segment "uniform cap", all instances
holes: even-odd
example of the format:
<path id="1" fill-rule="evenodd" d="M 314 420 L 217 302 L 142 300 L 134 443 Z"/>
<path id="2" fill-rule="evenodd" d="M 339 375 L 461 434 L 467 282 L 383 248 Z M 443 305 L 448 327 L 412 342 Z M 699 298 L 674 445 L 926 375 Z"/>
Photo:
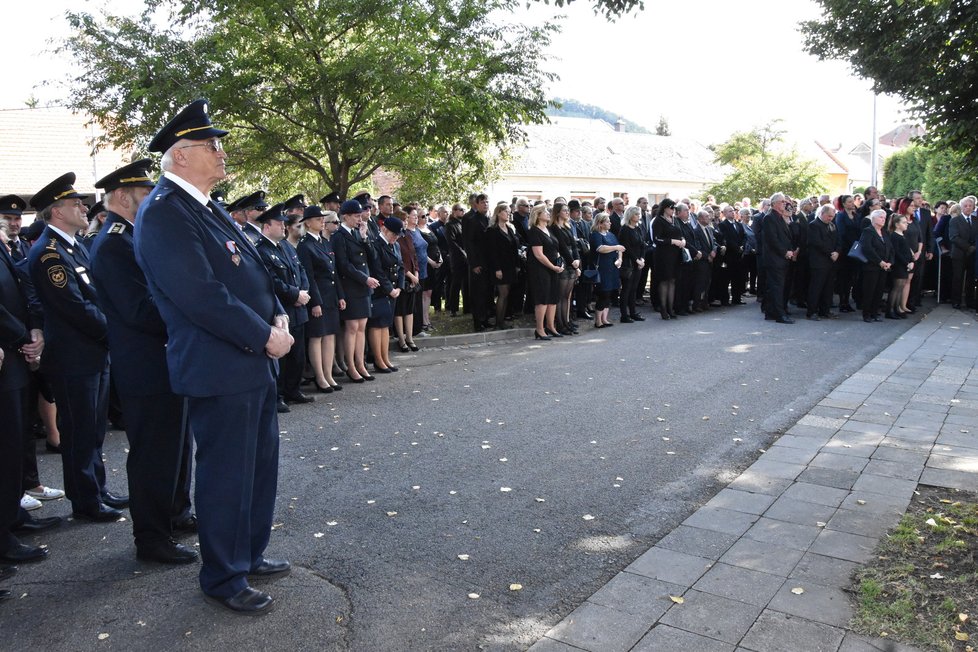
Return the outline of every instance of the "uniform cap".
<path id="1" fill-rule="evenodd" d="M 284 222 L 288 221 L 288 217 L 284 213 L 284 204 L 278 203 L 269 208 L 255 219 L 260 223 L 265 223 L 272 220 L 276 220 Z"/>
<path id="2" fill-rule="evenodd" d="M 325 217 L 325 216 L 320 206 L 314 205 L 305 207 L 303 214 L 299 221 L 301 222 L 305 220 L 320 217 Z"/>
<path id="3" fill-rule="evenodd" d="M 17 195 L 7 195 L 0 198 L 0 215 L 16 216 L 20 216 L 27 207 L 27 202 Z"/>
<path id="4" fill-rule="evenodd" d="M 292 210 L 298 208 L 304 209 L 306 206 L 303 194 L 297 194 L 287 200 L 283 204 L 285 211 Z"/>
<path id="5" fill-rule="evenodd" d="M 341 203 L 339 196 L 336 192 L 330 192 L 330 193 L 321 198 L 320 201 L 321 204 L 336 203 Z"/>
<path id="6" fill-rule="evenodd" d="M 208 104 L 206 99 L 198 99 L 185 107 L 165 125 L 153 138 L 148 147 L 150 152 L 164 153 L 178 141 L 182 139 L 197 140 L 206 140 L 217 137 L 221 138 L 230 132 L 214 128 L 208 114 Z"/>
<path id="7" fill-rule="evenodd" d="M 64 199 L 81 198 L 85 196 L 77 191 L 72 187 L 76 180 L 76 175 L 72 171 L 59 177 L 37 192 L 30 200 L 30 204 L 38 213 L 56 202 Z"/>
<path id="8" fill-rule="evenodd" d="M 154 187 L 155 183 L 150 176 L 150 169 L 152 165 L 152 160 L 147 158 L 135 161 L 112 172 L 96 182 L 95 187 L 110 192 L 122 187 Z"/>
<path id="9" fill-rule="evenodd" d="M 343 202 L 340 208 L 340 215 L 358 214 L 362 212 L 363 208 L 360 202 L 355 199 L 347 200 Z"/>

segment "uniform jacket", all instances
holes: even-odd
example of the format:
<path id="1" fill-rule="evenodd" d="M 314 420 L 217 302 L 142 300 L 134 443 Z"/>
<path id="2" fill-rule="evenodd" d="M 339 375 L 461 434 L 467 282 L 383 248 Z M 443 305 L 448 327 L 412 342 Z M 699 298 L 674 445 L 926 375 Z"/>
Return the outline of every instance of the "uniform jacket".
<path id="1" fill-rule="evenodd" d="M 258 252 L 271 275 L 276 296 L 289 317 L 291 328 L 308 322 L 308 312 L 305 306 L 295 306 L 301 290 L 310 291 L 309 279 L 300 262 L 297 252 L 285 238 L 277 244 L 263 235 L 256 244 Z"/>
<path id="2" fill-rule="evenodd" d="M 47 226 L 32 248 L 28 257 L 28 266 L 33 284 L 43 307 L 45 347 L 41 360 L 42 372 L 66 375 L 87 375 L 104 372 L 108 360 L 108 341 L 106 319 L 98 304 L 97 292 L 92 280 L 88 253 L 78 238 L 73 245 Z"/>
<path id="3" fill-rule="evenodd" d="M 257 244 L 262 238 L 261 228 L 250 222 L 246 221 L 241 228 L 242 231 L 253 244 Z"/>
<path id="4" fill-rule="evenodd" d="M 827 223 L 817 218 L 807 226 L 808 233 L 807 237 L 810 268 L 821 269 L 831 268 L 835 263 L 831 259 L 831 253 L 838 252 L 841 256 L 840 245 L 837 231 L 834 221 Z"/>
<path id="5" fill-rule="evenodd" d="M 168 330 L 167 360 L 172 388 L 178 394 L 200 397 L 237 394 L 258 389 L 274 379 L 278 365 L 264 351 L 275 316 L 285 313 L 274 292 L 273 282 L 256 249 L 223 209 L 213 202 L 206 207 L 164 175 L 139 209 L 134 236 L 135 255 Z"/>
<path id="6" fill-rule="evenodd" d="M 318 239 L 307 233 L 298 243 L 297 252 L 303 271 L 309 281 L 310 302 L 306 305 L 310 308 L 320 306 L 327 310 L 339 311 L 339 300 L 345 298 L 336 268 L 335 255 L 329 241 L 324 238 Z"/>
<path id="7" fill-rule="evenodd" d="M 28 385 L 30 378 L 28 366 L 24 357 L 19 351 L 20 346 L 31 343 L 30 328 L 43 328 L 42 316 L 34 301 L 35 310 L 31 310 L 32 302 L 27 295 L 34 289 L 20 277 L 11 256 L 4 247 L 0 247 L 0 345 L 4 353 L 4 358 L 0 371 L 0 391 L 20 389 Z"/>
<path id="8" fill-rule="evenodd" d="M 344 295 L 347 299 L 369 297 L 372 290 L 367 286 L 367 280 L 372 274 L 371 262 L 373 258 L 373 251 L 369 239 L 359 239 L 359 231 L 350 232 L 341 226 L 331 237 L 330 243 L 335 254 L 336 265 Z"/>
<path id="9" fill-rule="evenodd" d="M 91 249 L 93 281 L 98 292 L 100 305 L 106 317 L 110 349 L 113 353 L 112 374 L 118 389 L 129 396 L 147 396 L 171 392 L 166 361 L 167 333 L 166 326 L 150 293 L 145 276 L 136 262 L 133 244 L 133 226 L 117 214 L 109 211 L 105 224 L 96 237 Z"/>
<path id="10" fill-rule="evenodd" d="M 377 278 L 380 284 L 372 293 L 375 298 L 389 297 L 390 293 L 395 289 L 404 289 L 405 283 L 404 267 L 394 248 L 398 248 L 397 242 L 389 244 L 383 237 L 379 237 L 373 243 L 379 274 Z"/>

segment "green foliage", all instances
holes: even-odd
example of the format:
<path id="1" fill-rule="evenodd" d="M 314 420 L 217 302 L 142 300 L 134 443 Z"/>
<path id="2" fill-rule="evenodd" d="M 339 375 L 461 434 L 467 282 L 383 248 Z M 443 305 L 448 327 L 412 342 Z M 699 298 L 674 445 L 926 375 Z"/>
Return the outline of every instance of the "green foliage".
<path id="1" fill-rule="evenodd" d="M 619 115 L 604 108 L 570 99 L 555 98 L 545 113 L 550 116 L 578 117 L 603 120 L 614 127 L 619 119 Z M 651 133 L 646 127 L 623 118 L 626 131 L 633 133 Z"/>
<path id="2" fill-rule="evenodd" d="M 634 11 L 639 11 L 644 9 L 644 4 L 643 0 L 592 0 L 592 6 L 595 14 L 603 14 L 608 20 L 613 20 Z M 554 5 L 558 7 L 563 7 L 571 5 L 575 0 L 553 0 Z M 550 4 L 550 0 L 538 0 L 546 4 Z"/>
<path id="3" fill-rule="evenodd" d="M 824 171 L 813 161 L 802 159 L 795 150 L 785 151 L 772 146 L 781 141 L 783 133 L 775 128 L 778 123 L 774 122 L 748 132 L 736 132 L 725 142 L 711 147 L 719 164 L 729 166 L 732 170 L 722 181 L 704 191 L 704 195 L 712 194 L 720 201 L 732 203 L 743 197 L 768 197 L 777 192 L 783 192 L 793 197 L 801 197 L 819 193 L 825 188 L 822 182 Z"/>
<path id="4" fill-rule="evenodd" d="M 898 95 L 908 104 L 913 114 L 927 128 L 927 141 L 965 154 L 963 162 L 973 172 L 978 172 L 978 58 L 972 55 L 978 51 L 978 4 L 972 0 L 818 0 L 823 12 L 820 19 L 801 23 L 806 50 L 822 59 L 837 59 L 849 61 L 857 75 L 873 80 L 873 91 Z"/>
<path id="5" fill-rule="evenodd" d="M 921 190 L 924 184 L 927 152 L 922 146 L 912 145 L 893 154 L 884 161 L 883 170 L 883 193 L 889 197 L 897 197 L 904 196 L 912 190 Z"/>
<path id="6" fill-rule="evenodd" d="M 70 107 L 93 115 L 114 146 L 141 149 L 155 131 L 180 107 L 199 96 L 209 98 L 216 122 L 232 131 L 226 142 L 234 185 L 242 188 L 267 187 L 278 193 L 303 192 L 316 199 L 330 189 L 343 195 L 366 182 L 380 166 L 396 171 L 414 161 L 450 157 L 472 170 L 484 170 L 486 144 L 502 147 L 520 137 L 519 125 L 543 121 L 546 102 L 540 90 L 553 76 L 540 69 L 541 54 L 555 30 L 552 24 L 529 26 L 498 22 L 520 5 L 517 0 L 337 0 L 314 2 L 287 0 L 146 0 L 146 10 L 137 18 L 69 13 L 74 35 L 62 47 L 81 64 L 82 74 L 71 83 Z"/>
<path id="7" fill-rule="evenodd" d="M 401 181 L 398 196 L 402 202 L 415 201 L 424 204 L 429 204 L 441 202 L 450 203 L 463 200 L 470 191 L 498 178 L 503 164 L 508 158 L 505 152 L 486 144 L 487 154 L 480 165 L 473 165 L 468 162 L 463 152 L 450 149 L 438 156 L 420 157 L 405 162 L 397 169 Z"/>
<path id="8" fill-rule="evenodd" d="M 955 201 L 978 190 L 978 173 L 971 171 L 964 160 L 965 156 L 946 149 L 933 149 L 918 145 L 914 145 L 895 153 L 884 161 L 884 194 L 891 197 L 903 196 L 913 190 L 921 190 L 924 195 L 932 204 L 941 200 Z"/>

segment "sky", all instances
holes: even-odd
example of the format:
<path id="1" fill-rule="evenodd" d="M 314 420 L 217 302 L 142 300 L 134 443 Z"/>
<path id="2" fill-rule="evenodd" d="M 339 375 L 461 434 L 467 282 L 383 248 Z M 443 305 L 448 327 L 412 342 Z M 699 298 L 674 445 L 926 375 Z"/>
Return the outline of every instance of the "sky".
<path id="1" fill-rule="evenodd" d="M 819 16 L 819 6 L 812 0 L 646 0 L 646 10 L 611 22 L 593 13 L 587 0 L 578 0 L 563 12 L 562 32 L 554 37 L 544 68 L 559 75 L 548 90 L 549 97 L 571 98 L 608 109 L 653 130 L 661 115 L 665 116 L 674 135 L 693 138 L 705 144 L 723 142 L 732 132 L 748 130 L 779 118 L 789 141 L 802 143 L 815 139 L 830 147 L 872 141 L 873 96 L 867 81 L 856 78 L 844 62 L 821 62 L 804 52 L 798 22 Z M 69 32 L 63 13 L 70 9 L 92 11 L 108 3 L 115 12 L 137 13 L 143 4 L 138 0 L 44 0 L 40 2 L 8 3 L 5 9 L 5 91 L 0 108 L 20 108 L 32 94 L 44 104 L 57 99 L 62 91 L 36 85 L 45 80 L 66 79 L 73 64 L 47 51 Z M 884 133 L 904 120 L 898 99 L 881 95 L 877 102 L 878 134 Z M 555 9 L 542 4 L 520 13 L 520 20 L 541 20 L 554 15 Z"/>

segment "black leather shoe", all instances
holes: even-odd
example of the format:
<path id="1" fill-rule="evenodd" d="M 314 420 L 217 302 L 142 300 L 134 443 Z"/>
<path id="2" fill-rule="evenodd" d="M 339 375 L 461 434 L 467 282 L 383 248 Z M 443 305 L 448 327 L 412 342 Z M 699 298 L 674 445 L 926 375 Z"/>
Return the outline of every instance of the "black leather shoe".
<path id="1" fill-rule="evenodd" d="M 794 324 L 795 322 L 791 317 L 785 316 L 777 319 L 776 322 L 782 324 Z"/>
<path id="2" fill-rule="evenodd" d="M 314 397 L 306 395 L 301 392 L 297 392 L 296 394 L 287 396 L 285 397 L 285 401 L 288 403 L 302 404 L 311 403 L 315 401 Z"/>
<path id="3" fill-rule="evenodd" d="M 249 571 L 248 576 L 252 578 L 268 578 L 286 575 L 290 573 L 291 567 L 289 562 L 284 560 L 277 560 L 265 558 L 259 566 Z"/>
<path id="4" fill-rule="evenodd" d="M 637 313 L 635 314 L 630 315 L 630 318 L 634 321 L 645 321 L 645 317 L 640 314 Z"/>
<path id="5" fill-rule="evenodd" d="M 124 515 L 121 511 L 100 503 L 97 509 L 87 512 L 83 512 L 73 511 L 73 518 L 80 520 L 85 520 L 93 522 L 111 522 L 116 521 Z"/>
<path id="6" fill-rule="evenodd" d="M 633 323 L 634 319 L 626 315 L 620 317 L 620 323 Z"/>
<path id="7" fill-rule="evenodd" d="M 277 402 L 277 413 L 287 413 L 291 412 L 291 411 L 287 404 L 280 397 Z"/>
<path id="8" fill-rule="evenodd" d="M 138 560 L 174 565 L 194 563 L 198 558 L 198 552 L 184 545 L 171 540 L 152 544 L 138 545 L 136 556 Z"/>
<path id="9" fill-rule="evenodd" d="M 379 367 L 375 365 L 374 364 L 374 369 L 375 373 L 384 374 L 394 373 L 390 369 L 385 367 Z"/>
<path id="10" fill-rule="evenodd" d="M 48 553 L 47 548 L 27 545 L 19 542 L 0 555 L 0 561 L 11 563 L 26 563 L 39 561 L 47 557 Z"/>
<path id="11" fill-rule="evenodd" d="M 229 598 L 222 598 L 204 595 L 207 600 L 238 614 L 255 616 L 267 614 L 274 604 L 274 599 L 269 595 L 251 587 L 247 587 Z"/>
<path id="12" fill-rule="evenodd" d="M 806 314 L 806 319 L 814 321 L 821 321 L 821 317 L 819 315 L 815 314 L 808 314 L 807 316 Z"/>
<path id="13" fill-rule="evenodd" d="M 195 515 L 190 515 L 184 519 L 174 522 L 171 527 L 172 531 L 177 534 L 192 534 L 198 532 L 198 523 Z"/>
<path id="14" fill-rule="evenodd" d="M 116 509 L 122 509 L 129 506 L 129 496 L 119 496 L 106 491 L 101 498 L 101 502 L 109 507 Z"/>
<path id="15" fill-rule="evenodd" d="M 54 445 L 47 441 L 45 443 L 45 449 L 48 453 L 59 454 L 61 453 L 60 445 Z"/>
<path id="16" fill-rule="evenodd" d="M 49 517 L 45 518 L 31 518 L 11 529 L 15 533 L 34 533 L 50 529 L 59 526 L 64 520 L 60 517 Z"/>

